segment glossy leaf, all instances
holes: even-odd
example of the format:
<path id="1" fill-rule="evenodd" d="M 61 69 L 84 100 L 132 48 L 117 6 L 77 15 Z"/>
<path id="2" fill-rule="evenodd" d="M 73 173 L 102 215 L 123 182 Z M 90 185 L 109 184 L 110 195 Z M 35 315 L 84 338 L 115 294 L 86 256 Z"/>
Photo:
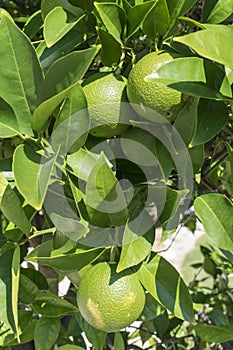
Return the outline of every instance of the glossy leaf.
<path id="1" fill-rule="evenodd" d="M 214 99 L 222 99 L 231 98 L 232 96 L 230 85 L 225 75 L 224 70 L 217 65 L 213 63 L 197 57 L 188 57 L 186 58 L 178 58 L 170 61 L 148 76 L 147 75 L 146 80 L 154 80 L 170 86 L 188 95 L 199 97 L 204 97 Z"/>
<path id="2" fill-rule="evenodd" d="M 213 343 L 223 343 L 228 342 L 233 340 L 233 333 L 232 329 L 225 327 L 221 327 L 213 325 L 202 324 L 198 324 L 194 328 L 198 335 L 203 341 Z"/>
<path id="3" fill-rule="evenodd" d="M 87 109 L 87 105 L 86 98 L 83 91 L 82 87 L 80 85 L 76 85 L 68 94 L 61 108 L 53 129 L 53 132 L 51 138 L 51 142 L 53 149 L 60 149 L 59 152 L 63 154 L 71 153 L 76 152 L 85 144 L 88 134 L 90 124 L 90 120 L 89 115 Z"/>
<path id="4" fill-rule="evenodd" d="M 143 235 L 142 234 L 144 230 L 143 224 L 141 223 L 139 219 L 136 219 L 135 222 L 128 223 L 125 227 L 123 238 L 121 253 L 119 262 L 117 266 L 117 273 L 123 270 L 138 264 L 144 260 L 150 253 L 152 248 L 152 244 L 154 239 L 154 229 L 152 219 L 151 221 L 148 214 L 148 220 L 150 220 L 151 224 L 152 229 L 148 232 Z"/>
<path id="5" fill-rule="evenodd" d="M 88 227 L 84 224 L 77 218 L 71 218 L 67 216 L 65 216 L 65 212 L 63 215 L 60 215 L 55 212 L 50 214 L 50 217 L 52 221 L 58 230 L 61 232 L 67 237 L 75 242 L 79 241 L 82 237 L 86 236 L 86 235 L 89 231 Z M 52 203 L 56 203 L 55 201 Z"/>
<path id="6" fill-rule="evenodd" d="M 37 285 L 31 279 L 26 276 L 22 274 L 20 277 L 19 286 L 19 300 L 25 304 L 31 304 L 40 293 L 40 291 Z"/>
<path id="7" fill-rule="evenodd" d="M 12 327 L 13 330 L 18 338 L 19 337 L 18 332 L 18 294 L 19 288 L 20 268 L 20 248 L 21 247 L 17 246 L 14 251 L 12 259 L 11 272 L 11 296 L 12 314 L 14 322 L 15 327 Z"/>
<path id="8" fill-rule="evenodd" d="M 114 37 L 110 34 L 107 32 L 100 29 L 98 29 L 98 33 L 101 45 L 102 45 L 101 51 L 100 56 L 101 54 L 101 60 L 104 65 L 107 66 L 111 67 L 118 64 L 121 57 L 122 52 L 121 51 L 121 46 L 118 41 L 116 41 Z"/>
<path id="9" fill-rule="evenodd" d="M 43 74 L 35 51 L 32 45 L 28 39 L 13 21 L 5 10 L 0 10 L 0 52 L 1 60 L 0 73 L 1 77 L 0 86 L 0 95 L 3 100 L 10 105 L 14 111 L 16 121 L 15 128 L 19 133 L 32 135 L 32 132 L 30 122 L 31 115 L 37 104 L 38 90 L 43 80 Z M 12 95 L 12 84 L 9 84 L 9 80 L 14 82 L 14 92 Z"/>
<path id="10" fill-rule="evenodd" d="M 45 128 L 47 120 L 55 109 L 62 101 L 67 95 L 67 94 L 83 77 L 100 48 L 99 46 L 80 51 L 73 52 L 58 60 L 51 66 L 46 75 L 44 83 L 41 89 L 42 98 L 44 101 L 38 107 L 35 111 L 33 115 L 31 120 L 32 128 L 37 131 L 39 131 Z"/>
<path id="11" fill-rule="evenodd" d="M 40 9 L 31 15 L 25 24 L 22 30 L 31 40 L 37 33 L 43 25 L 43 22 Z"/>
<path id="12" fill-rule="evenodd" d="M 45 19 L 44 24 L 44 36 L 47 47 L 51 47 L 68 33 L 84 16 L 85 14 L 83 10 L 79 8 L 77 10 L 80 12 L 74 16 L 73 14 L 67 11 L 62 7 L 58 6 L 49 12 Z"/>
<path id="13" fill-rule="evenodd" d="M 36 327 L 31 327 L 32 323 L 35 323 L 35 321 L 32 321 L 32 312 L 30 311 L 20 310 L 18 311 L 19 321 L 18 329 L 20 341 L 23 343 L 28 342 L 33 339 L 34 329 Z M 6 324 L 5 326 L 1 326 L 0 343 L 0 347 L 5 347 L 18 344 L 18 341 L 15 335 L 9 328 Z"/>
<path id="14" fill-rule="evenodd" d="M 194 97 L 190 97 L 186 103 L 185 104 L 185 105 L 179 113 L 177 117 L 174 122 L 174 125 L 178 132 L 180 136 L 181 136 L 187 146 L 191 142 L 194 132 L 196 123 L 197 115 L 197 110 L 199 99 Z"/>
<path id="15" fill-rule="evenodd" d="M 203 9 L 203 20 L 204 22 L 213 23 L 220 23 L 222 22 L 233 13 L 233 4 L 231 0 L 220 0 L 216 1 L 210 2 L 205 2 Z"/>
<path id="16" fill-rule="evenodd" d="M 182 209 L 183 204 L 185 199 L 188 194 L 189 190 L 175 190 L 168 187 L 167 189 L 167 193 L 166 200 L 164 207 L 159 219 L 162 224 L 163 229 L 166 231 L 172 230 L 176 229 L 180 221 L 180 216 Z"/>
<path id="17" fill-rule="evenodd" d="M 80 179 L 87 181 L 89 176 L 99 157 L 100 156 L 96 154 L 84 149 L 80 149 L 79 151 L 67 156 L 67 163 L 72 170 L 73 174 L 79 178 Z"/>
<path id="18" fill-rule="evenodd" d="M 123 337 L 120 332 L 116 332 L 114 335 L 114 348 L 119 350 L 123 350 L 125 349 L 125 345 Z"/>
<path id="19" fill-rule="evenodd" d="M 0 255 L 0 265 L 5 267 L 0 269 L 0 319 L 5 323 L 10 326 L 12 330 L 18 338 L 18 293 L 19 271 L 20 266 L 19 253 L 19 248 L 17 245 L 17 248 L 8 250 L 4 253 Z M 13 287 L 15 288 L 13 291 Z"/>
<path id="20" fill-rule="evenodd" d="M 90 217 L 92 223 L 98 226 L 105 227 L 118 226 L 124 224 L 127 220 L 128 212 L 126 202 L 123 191 L 107 161 L 105 156 L 102 152 L 100 156 L 92 170 L 88 178 L 86 189 L 86 196 L 87 210 Z"/>
<path id="21" fill-rule="evenodd" d="M 200 145 L 189 148 L 189 152 L 192 163 L 193 169 L 194 174 L 198 174 L 201 170 L 202 164 L 203 166 L 204 158 L 204 144 L 200 144 Z"/>
<path id="22" fill-rule="evenodd" d="M 21 205 L 21 203 L 17 195 L 8 183 L 8 182 L 4 176 L 0 173 L 0 208 L 2 212 L 9 221 L 14 223 L 23 233 L 29 233 L 31 230 L 31 225 Z"/>
<path id="23" fill-rule="evenodd" d="M 181 277 L 174 267 L 167 261 L 163 258 L 156 254 L 149 263 L 143 263 L 138 273 L 139 278 L 141 282 L 145 288 L 154 298 L 172 313 L 177 317 L 188 321 L 189 322 L 194 322 L 194 317 L 191 297 L 190 297 L 189 293 L 188 288 L 183 281 Z"/>
<path id="24" fill-rule="evenodd" d="M 193 137 L 190 143 L 192 147 L 193 146 L 203 144 L 210 140 L 217 135 L 227 122 L 229 118 L 227 107 L 223 101 L 219 101 L 204 99 L 201 98 L 199 101 L 197 111 L 197 115 L 194 133 Z"/>
<path id="25" fill-rule="evenodd" d="M 55 343 L 60 331 L 60 322 L 59 318 L 43 317 L 41 317 L 38 321 L 36 325 L 34 337 L 35 346 L 35 350 L 50 350 Z"/>
<path id="26" fill-rule="evenodd" d="M 53 268 L 59 270 L 80 270 L 80 269 L 94 261 L 102 255 L 104 251 L 104 248 L 81 249 L 77 249 L 74 253 L 66 253 L 68 252 L 63 253 L 58 250 L 57 253 L 54 249 L 52 241 L 48 241 L 43 243 L 39 246 L 34 249 L 25 259 L 28 261 L 36 262 Z"/>
<path id="27" fill-rule="evenodd" d="M 17 121 L 16 116 L 11 106 L 7 103 L 1 98 L 0 99 L 0 136 L 1 138 L 5 138 L 12 137 L 20 133 L 17 126 Z"/>
<path id="28" fill-rule="evenodd" d="M 85 333 L 87 337 L 87 338 L 93 345 L 96 350 L 103 350 L 104 345 L 106 340 L 107 333 L 104 332 L 93 327 L 86 322 L 82 317 L 80 313 L 79 312 L 76 316 L 78 320 L 80 327 Z"/>
<path id="29" fill-rule="evenodd" d="M 152 9 L 148 14 L 143 22 L 143 30 L 149 37 L 153 39 L 159 35 L 163 35 L 166 33 L 168 26 L 170 18 L 169 12 L 167 6 L 166 0 L 159 0 L 157 1 L 156 1 L 155 5 Z"/>
<path id="30" fill-rule="evenodd" d="M 112 35 L 115 40 L 120 44 L 122 43 L 121 38 L 121 37 L 124 27 L 126 19 L 125 18 L 125 13 L 123 9 L 119 6 L 118 5 L 113 3 L 96 2 L 94 3 L 96 10 L 97 10 L 99 15 L 109 34 Z"/>
<path id="31" fill-rule="evenodd" d="M 71 30 L 61 39 L 51 47 L 49 49 L 46 45 L 45 41 L 41 42 L 41 43 L 36 49 L 38 56 L 39 56 L 41 65 L 44 71 L 47 72 L 51 65 L 58 59 L 74 50 L 74 49 L 85 41 L 85 35 L 82 31 L 75 27 Z"/>
<path id="32" fill-rule="evenodd" d="M 77 10 L 79 13 L 79 9 L 77 7 L 73 6 L 69 0 L 42 0 L 41 3 L 41 8 L 42 16 L 45 20 L 46 17 L 49 13 L 51 11 L 56 7 L 61 7 L 65 10 L 75 15 Z"/>
<path id="33" fill-rule="evenodd" d="M 146 18 L 155 5 L 156 1 L 147 1 L 147 2 L 139 4 L 135 6 L 130 8 L 127 17 L 128 21 L 127 36 L 127 40 L 134 34 L 138 31 L 143 22 Z"/>
<path id="34" fill-rule="evenodd" d="M 66 344 L 68 345 L 61 346 L 60 349 L 61 350 L 85 350 L 84 348 L 76 345 L 70 344 Z"/>
<path id="35" fill-rule="evenodd" d="M 201 221 L 203 225 L 205 230 L 212 241 L 220 248 L 228 250 L 233 250 L 233 205 L 229 199 L 223 195 L 215 193 L 211 193 L 202 195 L 196 198 L 194 205 L 195 212 L 197 216 Z"/>
<path id="36" fill-rule="evenodd" d="M 178 19 L 178 18 L 181 14 L 181 12 L 184 6 L 185 2 L 185 0 L 178 0 L 176 1 L 172 0 L 168 0 L 167 3 L 169 9 L 170 15 L 170 22 L 167 31 L 167 35 L 169 32 L 173 27 L 176 23 Z"/>
<path id="37" fill-rule="evenodd" d="M 41 209 L 46 192 L 50 181 L 51 173 L 53 169 L 56 158 L 51 158 L 47 163 L 41 164 L 41 154 L 37 152 L 30 147 L 26 145 L 19 145 L 15 151 L 13 161 L 13 168 L 16 185 L 18 189 L 30 205 L 36 209 Z"/>
<path id="38" fill-rule="evenodd" d="M 41 293 L 35 300 L 33 304 L 33 309 L 34 307 L 35 311 L 44 316 L 49 317 L 57 317 L 65 315 L 73 312 L 77 312 L 78 311 L 77 307 L 72 304 L 66 300 L 61 298 L 54 294 L 50 293 Z"/>
<path id="39" fill-rule="evenodd" d="M 233 64 L 231 58 L 233 54 L 233 39 L 232 35 L 233 31 L 233 28 L 229 28 L 231 29 L 231 35 L 225 32 L 227 31 L 216 30 L 212 29 L 207 29 L 203 30 L 183 36 L 174 38 L 175 41 L 182 43 L 190 47 L 194 50 L 200 55 L 211 60 L 221 63 L 233 69 Z"/>

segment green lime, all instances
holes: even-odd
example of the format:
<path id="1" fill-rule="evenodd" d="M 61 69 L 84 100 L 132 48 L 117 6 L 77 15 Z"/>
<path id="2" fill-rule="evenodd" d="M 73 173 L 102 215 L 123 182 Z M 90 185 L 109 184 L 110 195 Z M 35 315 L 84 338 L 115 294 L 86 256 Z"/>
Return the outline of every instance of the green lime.
<path id="1" fill-rule="evenodd" d="M 95 328 L 108 332 L 115 332 L 130 325 L 130 324 L 138 319 L 144 307 L 145 301 L 145 293 L 135 273 L 132 273 L 132 271 L 126 270 L 119 273 L 116 272 L 116 264 L 114 263 L 101 262 L 92 267 L 84 274 L 79 287 L 77 298 L 78 306 L 81 314 L 86 321 Z"/>
<path id="2" fill-rule="evenodd" d="M 169 87 L 164 84 L 152 81 L 145 81 L 145 78 L 164 64 L 172 60 L 173 58 L 168 52 L 153 52 L 146 55 L 141 59 L 139 60 L 131 71 L 129 75 L 127 87 L 127 94 L 129 102 L 140 106 L 136 108 L 137 113 L 145 117 L 147 112 L 146 108 L 154 110 L 166 118 L 170 121 L 174 120 L 185 102 L 182 93 Z"/>
<path id="3" fill-rule="evenodd" d="M 91 126 L 90 135 L 97 137 L 101 137 L 110 138 L 119 135 L 128 128 L 128 117 L 121 113 L 121 102 L 126 102 L 127 100 L 126 91 L 127 79 L 118 74 L 112 73 L 98 73 L 93 75 L 84 82 L 84 92 L 86 96 L 91 122 Z"/>

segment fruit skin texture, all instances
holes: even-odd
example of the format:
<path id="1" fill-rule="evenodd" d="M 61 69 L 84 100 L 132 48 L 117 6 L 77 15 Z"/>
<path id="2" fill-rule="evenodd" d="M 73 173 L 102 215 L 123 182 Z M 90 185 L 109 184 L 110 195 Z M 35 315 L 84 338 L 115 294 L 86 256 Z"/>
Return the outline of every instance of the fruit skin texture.
<path id="1" fill-rule="evenodd" d="M 91 129 L 88 134 L 97 137 L 102 137 L 109 138 L 120 134 L 128 128 L 129 124 L 119 124 L 121 123 L 128 122 L 128 117 L 120 114 L 121 102 L 127 102 L 126 89 L 127 79 L 119 74 L 113 73 L 98 73 L 93 75 L 85 81 L 83 88 L 87 101 L 87 105 L 89 109 L 89 113 L 91 118 Z"/>
<path id="2" fill-rule="evenodd" d="M 168 87 L 164 84 L 151 81 L 145 81 L 144 78 L 167 62 L 172 60 L 173 58 L 168 52 L 153 52 L 144 56 L 143 58 L 139 60 L 131 71 L 129 75 L 127 89 L 127 95 L 130 103 L 140 105 L 136 109 L 137 113 L 146 118 L 146 112 L 145 107 L 154 110 L 159 113 L 170 121 L 174 120 L 184 104 L 182 93 L 174 89 Z M 135 106 L 131 105 L 134 109 Z"/>
<path id="3" fill-rule="evenodd" d="M 96 328 L 106 332 L 116 332 L 128 326 L 133 322 L 138 319 L 145 305 L 145 293 L 136 275 L 134 274 L 128 274 L 124 271 L 116 274 L 116 264 L 114 263 L 101 262 L 90 268 L 84 275 L 81 281 L 78 292 L 77 297 L 78 306 L 81 314 L 86 321 L 91 325 Z"/>

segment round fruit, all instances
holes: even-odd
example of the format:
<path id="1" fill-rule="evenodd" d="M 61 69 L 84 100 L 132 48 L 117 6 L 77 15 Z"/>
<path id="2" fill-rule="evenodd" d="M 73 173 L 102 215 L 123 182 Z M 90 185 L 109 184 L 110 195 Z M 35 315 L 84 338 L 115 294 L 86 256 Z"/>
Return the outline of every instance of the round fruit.
<path id="1" fill-rule="evenodd" d="M 116 264 L 114 263 L 101 262 L 92 267 L 84 274 L 79 287 L 77 298 L 78 306 L 81 314 L 86 321 L 95 328 L 108 332 L 116 332 L 128 326 L 133 322 L 138 319 L 145 305 L 145 293 L 136 275 L 125 271 L 118 273 L 116 271 Z"/>
<path id="2" fill-rule="evenodd" d="M 90 134 L 96 137 L 102 137 L 109 138 L 120 134 L 128 128 L 128 120 L 127 116 L 121 114 L 121 102 L 127 102 L 126 89 L 127 79 L 118 74 L 112 73 L 97 73 L 86 80 L 83 88 L 86 96 L 89 112 L 91 119 L 91 127 Z"/>
<path id="3" fill-rule="evenodd" d="M 131 71 L 129 75 L 127 89 L 127 95 L 130 103 L 139 105 L 141 107 L 136 107 L 132 105 L 140 115 L 146 117 L 147 112 L 146 108 L 152 109 L 159 113 L 170 121 L 173 121 L 184 104 L 182 93 L 174 89 L 168 87 L 164 84 L 152 81 L 146 81 L 143 79 L 167 62 L 172 60 L 173 58 L 168 52 L 153 52 L 144 56 L 143 58 L 139 60 Z"/>

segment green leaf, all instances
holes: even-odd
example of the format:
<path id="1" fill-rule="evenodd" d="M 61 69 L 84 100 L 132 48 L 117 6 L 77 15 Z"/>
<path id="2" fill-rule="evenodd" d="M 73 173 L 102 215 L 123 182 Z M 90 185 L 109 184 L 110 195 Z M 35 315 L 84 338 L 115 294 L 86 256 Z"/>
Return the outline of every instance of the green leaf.
<path id="1" fill-rule="evenodd" d="M 107 32 L 100 29 L 98 29 L 98 34 L 100 42 L 102 46 L 100 54 L 102 63 L 106 66 L 113 67 L 111 66 L 116 65 L 118 64 L 121 57 L 121 46 L 118 41 L 116 41 L 112 35 Z"/>
<path id="2" fill-rule="evenodd" d="M 79 270 L 85 266 L 93 262 L 103 254 L 105 250 L 104 248 L 100 248 L 86 249 L 80 248 L 76 249 L 73 253 L 66 253 L 68 252 L 63 253 L 59 251 L 54 250 L 53 241 L 48 241 L 43 243 L 39 246 L 34 249 L 30 254 L 25 257 L 25 260 L 40 263 L 44 265 L 49 266 L 53 268 L 61 271 L 70 270 Z"/>
<path id="3" fill-rule="evenodd" d="M 14 111 L 16 120 L 15 128 L 19 133 L 33 135 L 30 124 L 31 115 L 37 105 L 38 91 L 43 79 L 43 74 L 35 51 L 29 40 L 13 21 L 7 13 L 7 12 L 1 9 L 0 12 L 0 54 L 1 60 L 0 73 L 1 77 L 0 86 L 0 95 L 3 100 L 10 105 Z M 13 88 L 9 82 L 14 82 Z"/>
<path id="4" fill-rule="evenodd" d="M 0 136 L 1 138 L 5 138 L 12 137 L 20 133 L 17 127 L 17 121 L 16 116 L 11 106 L 1 98 L 0 99 Z"/>
<path id="5" fill-rule="evenodd" d="M 38 287 L 35 282 L 34 282 L 29 278 L 26 276 L 22 274 L 21 273 L 19 284 L 19 300 L 25 304 L 31 304 L 40 293 L 40 291 Z"/>
<path id="6" fill-rule="evenodd" d="M 52 221 L 58 230 L 63 233 L 66 237 L 68 237 L 75 242 L 76 242 L 86 235 L 89 231 L 89 228 L 85 225 L 79 220 L 75 218 L 71 218 L 66 216 L 60 215 L 56 213 L 50 213 L 50 217 Z"/>
<path id="7" fill-rule="evenodd" d="M 229 32 L 220 29 L 216 31 L 213 27 L 212 29 L 206 29 L 199 31 L 179 37 L 174 38 L 174 42 L 175 41 L 182 43 L 190 47 L 194 50 L 200 55 L 211 60 L 218 62 L 224 65 L 233 69 L 233 63 L 231 59 L 233 52 L 233 38 L 232 36 L 233 32 L 233 28 L 229 28 Z"/>
<path id="8" fill-rule="evenodd" d="M 68 345 L 61 346 L 59 350 L 85 350 L 84 348 L 76 345 L 70 344 L 66 344 Z"/>
<path id="9" fill-rule="evenodd" d="M 175 120 L 174 125 L 177 130 L 179 134 L 182 138 L 186 145 L 189 145 L 192 139 L 194 133 L 197 115 L 197 108 L 199 100 L 198 98 L 194 97 L 190 97 L 181 110 Z"/>
<path id="10" fill-rule="evenodd" d="M 33 304 L 33 309 L 34 307 L 35 311 L 44 316 L 51 317 L 57 317 L 61 316 L 78 311 L 77 307 L 72 304 L 64 299 L 61 298 L 54 294 L 47 292 L 49 293 L 41 293 L 35 300 Z"/>
<path id="11" fill-rule="evenodd" d="M 0 319 L 5 323 L 10 326 L 12 330 L 18 338 L 18 285 L 19 281 L 20 255 L 20 249 L 17 245 L 16 249 L 11 249 L 0 255 L 0 266 L 2 267 L 0 270 Z"/>
<path id="12" fill-rule="evenodd" d="M 58 59 L 50 68 L 47 73 L 43 84 L 41 89 L 42 99 L 44 100 L 38 107 L 35 111 L 33 115 L 31 120 L 32 128 L 37 131 L 43 130 L 46 126 L 47 121 L 52 113 L 67 95 L 67 94 L 83 77 L 101 46 L 97 46 L 92 48 L 71 53 L 62 58 Z"/>
<path id="13" fill-rule="evenodd" d="M 149 321 L 155 319 L 155 318 L 159 311 L 160 307 L 160 305 L 154 298 L 151 294 L 147 293 L 146 296 L 146 300 L 144 308 L 141 315 L 140 314 L 140 319 L 144 321 Z"/>
<path id="14" fill-rule="evenodd" d="M 57 339 L 60 332 L 60 322 L 59 318 L 44 317 L 42 316 L 38 321 L 36 325 L 34 337 L 35 346 L 35 350 L 50 350 L 53 345 L 55 344 L 56 340 Z"/>
<path id="15" fill-rule="evenodd" d="M 228 329 L 227 327 L 220 327 L 213 325 L 201 324 L 197 324 L 194 328 L 197 334 L 203 341 L 213 343 L 224 343 L 233 340 L 233 333 L 232 329 Z"/>
<path id="16" fill-rule="evenodd" d="M 118 5 L 114 3 L 109 3 L 101 2 L 103 3 L 98 2 L 94 2 L 95 7 L 98 12 L 99 15 L 109 34 L 112 35 L 115 40 L 120 44 L 122 43 L 121 38 L 121 37 L 124 27 L 126 21 L 125 14 L 124 10 Z"/>
<path id="17" fill-rule="evenodd" d="M 68 33 L 85 15 L 85 13 L 82 9 L 78 8 L 78 12 L 75 16 L 71 13 L 67 11 L 62 7 L 58 6 L 49 12 L 44 21 L 44 36 L 47 47 L 51 47 Z"/>
<path id="18" fill-rule="evenodd" d="M 212 2 L 205 2 L 203 9 L 203 20 L 204 22 L 213 23 L 220 23 L 222 22 L 233 13 L 233 4 L 231 0 L 220 0 L 216 1 L 216 0 Z"/>
<path id="19" fill-rule="evenodd" d="M 42 16 L 44 20 L 49 13 L 51 11 L 56 7 L 62 7 L 64 10 L 69 12 L 75 15 L 77 10 L 78 13 L 80 9 L 75 6 L 72 6 L 71 2 L 68 0 L 42 0 L 41 2 L 41 6 Z"/>
<path id="20" fill-rule="evenodd" d="M 194 133 L 193 137 L 190 143 L 191 147 L 198 145 L 203 144 L 210 140 L 220 132 L 220 131 L 227 122 L 229 118 L 228 110 L 226 104 L 222 101 L 210 100 L 201 98 L 199 101 L 197 111 L 197 115 Z"/>
<path id="21" fill-rule="evenodd" d="M 37 33 L 43 25 L 43 22 L 40 9 L 31 15 L 25 24 L 22 30 L 31 40 Z"/>
<path id="22" fill-rule="evenodd" d="M 30 311 L 20 310 L 18 311 L 19 321 L 18 330 L 20 341 L 22 344 L 28 342 L 33 339 L 35 324 L 36 321 L 32 321 L 32 312 Z M 1 324 L 0 345 L 0 346 L 7 347 L 7 346 L 16 345 L 18 344 L 18 340 L 12 332 L 7 325 L 2 326 Z M 31 327 L 32 323 L 34 325 Z"/>
<path id="23" fill-rule="evenodd" d="M 99 157 L 99 155 L 95 153 L 93 153 L 85 149 L 80 149 L 80 150 L 67 156 L 67 163 L 72 170 L 73 174 L 80 179 L 87 181 L 89 176 Z"/>
<path id="24" fill-rule="evenodd" d="M 73 29 L 69 31 L 66 35 L 51 47 L 47 48 L 45 41 L 42 41 L 38 46 L 36 50 L 38 55 L 40 58 L 40 62 L 42 67 L 45 72 L 47 72 L 50 66 L 58 59 L 74 50 L 74 49 L 85 41 L 85 32 L 84 34 L 81 30 L 77 30 L 79 29 L 75 27 Z"/>
<path id="25" fill-rule="evenodd" d="M 196 57 L 189 57 L 185 58 L 177 58 L 167 63 L 146 77 L 146 80 L 154 80 L 158 82 L 163 83 L 188 95 L 199 97 L 204 97 L 214 99 L 224 99 L 231 98 L 232 96 L 231 88 L 224 71 L 220 66 L 215 63 Z"/>
<path id="26" fill-rule="evenodd" d="M 175 190 L 171 188 L 167 187 L 167 192 L 166 201 L 162 212 L 159 219 L 162 224 L 162 226 L 165 231 L 169 231 L 177 228 L 178 225 L 180 221 L 180 216 L 185 198 L 188 195 L 189 191 L 187 190 Z"/>
<path id="27" fill-rule="evenodd" d="M 168 34 L 177 22 L 178 21 L 178 17 L 182 14 L 182 9 L 183 9 L 185 4 L 185 0 L 175 0 L 177 1 L 172 0 L 168 0 L 167 3 L 170 14 L 170 20 L 169 25 L 166 34 L 167 36 Z"/>
<path id="28" fill-rule="evenodd" d="M 200 145 L 189 148 L 189 152 L 192 163 L 193 168 L 193 172 L 194 174 L 198 174 L 201 170 L 202 165 L 204 161 L 204 144 L 200 144 Z"/>
<path id="29" fill-rule="evenodd" d="M 104 154 L 102 152 L 99 157 L 88 178 L 86 189 L 86 202 L 87 211 L 90 217 L 92 223 L 98 226 L 105 227 L 117 226 L 125 224 L 127 220 L 128 212 L 126 202 L 123 191 L 118 181 L 110 167 Z"/>
<path id="30" fill-rule="evenodd" d="M 149 232 L 143 235 L 144 228 L 142 223 L 137 219 L 133 222 L 129 222 L 125 227 L 123 238 L 121 253 L 119 262 L 117 268 L 117 273 L 123 270 L 138 264 L 144 260 L 150 253 L 152 248 L 152 244 L 154 239 L 154 228 L 152 220 L 150 220 L 150 225 L 153 228 Z M 147 239 L 151 237 L 153 239 Z M 149 214 L 148 219 L 149 221 Z"/>
<path id="31" fill-rule="evenodd" d="M 30 147 L 26 145 L 19 145 L 16 149 L 14 154 L 13 163 L 13 169 L 16 185 L 19 191 L 24 197 L 31 206 L 38 210 L 41 209 L 46 192 L 50 181 L 51 173 L 54 167 L 54 162 L 56 161 L 56 157 L 50 159 L 42 165 L 41 162 L 42 158 L 40 153 L 35 151 Z"/>
<path id="32" fill-rule="evenodd" d="M 54 126 L 52 136 L 52 146 L 56 149 L 60 148 L 59 152 L 68 153 L 72 153 L 77 151 L 85 144 L 88 134 L 90 124 L 90 120 L 87 108 L 86 98 L 83 91 L 82 87 L 78 84 L 74 88 L 70 90 L 61 108 L 57 119 Z"/>
<path id="33" fill-rule="evenodd" d="M 114 348 L 119 350 L 123 350 L 125 349 L 125 345 L 123 337 L 120 332 L 116 332 L 114 335 Z"/>
<path id="34" fill-rule="evenodd" d="M 42 273 L 37 270 L 36 270 L 32 268 L 22 268 L 21 271 L 21 278 L 22 276 L 23 275 L 27 277 L 33 282 L 35 283 L 40 290 L 45 290 L 49 288 L 47 280 Z"/>
<path id="35" fill-rule="evenodd" d="M 87 337 L 87 338 L 93 345 L 96 350 L 103 350 L 106 339 L 107 333 L 106 333 L 91 326 L 83 319 L 80 313 L 79 312 L 76 316 L 81 329 L 84 331 Z"/>
<path id="36" fill-rule="evenodd" d="M 194 316 L 193 312 L 192 301 L 187 287 L 179 274 L 173 266 L 163 258 L 156 254 L 149 263 L 143 263 L 141 267 L 138 272 L 139 279 L 143 285 L 154 298 L 177 317 L 185 320 L 189 322 L 194 322 Z"/>
<path id="37" fill-rule="evenodd" d="M 18 294 L 19 288 L 20 268 L 20 248 L 21 247 L 17 246 L 14 251 L 12 259 L 11 274 L 11 291 L 12 295 L 11 296 L 12 314 L 14 322 L 15 327 L 12 327 L 18 339 L 19 336 L 18 331 Z"/>
<path id="38" fill-rule="evenodd" d="M 229 199 L 223 195 L 215 193 L 200 195 L 194 202 L 194 206 L 195 212 L 197 216 L 201 221 L 203 225 L 205 230 L 212 241 L 220 248 L 232 251 L 233 249 L 233 205 Z"/>
<path id="39" fill-rule="evenodd" d="M 134 34 L 137 32 L 143 23 L 147 16 L 153 8 L 155 6 L 156 2 L 153 0 L 154 1 L 150 1 L 143 3 L 139 4 L 129 9 L 129 11 L 127 17 L 128 21 L 127 36 L 127 40 Z"/>
<path id="40" fill-rule="evenodd" d="M 159 0 L 157 1 L 156 1 L 155 5 L 152 9 L 148 14 L 143 22 L 143 32 L 147 34 L 151 39 L 153 39 L 157 37 L 157 35 L 163 35 L 166 33 L 168 26 L 170 18 L 170 17 L 167 5 L 166 0 Z"/>
<path id="41" fill-rule="evenodd" d="M 8 183 L 8 182 L 4 176 L 0 172 L 0 208 L 2 212 L 9 221 L 14 223 L 23 233 L 28 233 L 31 231 L 31 227 L 32 227 L 21 205 L 21 203 L 17 195 Z"/>

